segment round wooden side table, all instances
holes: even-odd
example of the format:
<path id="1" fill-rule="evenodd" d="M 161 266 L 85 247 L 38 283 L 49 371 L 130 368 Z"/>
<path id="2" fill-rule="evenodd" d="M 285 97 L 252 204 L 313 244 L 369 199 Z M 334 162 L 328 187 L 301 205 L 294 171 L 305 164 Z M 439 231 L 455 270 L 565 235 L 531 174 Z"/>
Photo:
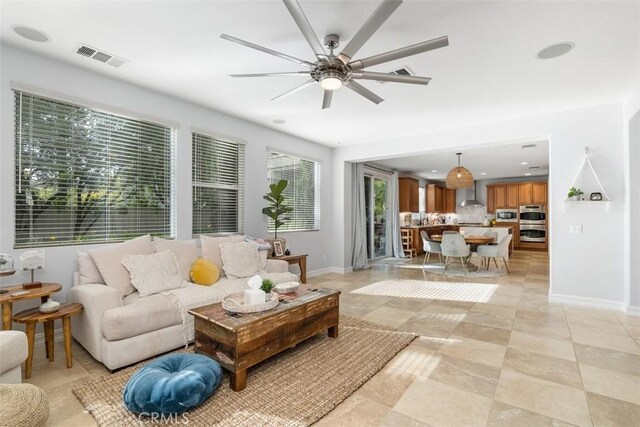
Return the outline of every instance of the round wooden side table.
<path id="1" fill-rule="evenodd" d="M 65 351 L 67 368 L 72 368 L 71 327 L 70 317 L 83 311 L 83 305 L 79 303 L 67 303 L 61 304 L 58 311 L 51 313 L 41 313 L 38 308 L 33 308 L 18 313 L 13 317 L 13 321 L 17 323 L 25 323 L 28 342 L 28 355 L 25 367 L 25 379 L 31 378 L 35 333 L 37 323 L 44 323 L 45 346 L 47 351 L 47 356 L 50 362 L 54 362 L 54 321 L 62 318 Z"/>

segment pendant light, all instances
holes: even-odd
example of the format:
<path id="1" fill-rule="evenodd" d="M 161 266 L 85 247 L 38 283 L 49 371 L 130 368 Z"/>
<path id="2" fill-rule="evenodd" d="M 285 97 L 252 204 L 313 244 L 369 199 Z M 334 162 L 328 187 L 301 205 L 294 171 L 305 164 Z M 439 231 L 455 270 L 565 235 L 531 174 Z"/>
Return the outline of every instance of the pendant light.
<path id="1" fill-rule="evenodd" d="M 471 188 L 473 184 L 473 177 L 470 171 L 464 167 L 460 166 L 460 157 L 462 153 L 455 153 L 458 157 L 458 166 L 453 168 L 448 174 L 446 180 L 446 187 L 449 189 L 456 189 Z"/>

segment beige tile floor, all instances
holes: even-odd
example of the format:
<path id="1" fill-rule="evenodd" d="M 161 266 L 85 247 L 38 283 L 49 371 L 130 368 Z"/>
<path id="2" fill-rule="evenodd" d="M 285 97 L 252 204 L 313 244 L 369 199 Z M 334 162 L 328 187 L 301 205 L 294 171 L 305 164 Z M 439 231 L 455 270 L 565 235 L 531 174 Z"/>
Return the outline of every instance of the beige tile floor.
<path id="1" fill-rule="evenodd" d="M 452 278 L 387 264 L 374 264 L 371 269 L 342 275 L 330 274 L 310 279 L 310 283 L 342 290 L 340 312 L 396 329 L 415 333 L 420 336 L 360 389 L 315 425 L 322 426 L 539 426 L 640 425 L 640 319 L 619 313 L 550 303 L 548 299 L 548 259 L 545 253 L 517 251 L 511 259 L 511 275 L 494 278 Z M 56 362 L 47 363 L 43 348 L 38 348 L 31 382 L 43 388 L 51 400 L 50 426 L 94 426 L 94 421 L 70 391 L 73 384 L 92 376 L 97 377 L 109 372 L 74 342 L 74 367 L 66 370 L 62 345 L 56 343 Z M 443 282 L 447 287 L 456 282 L 476 283 L 475 287 L 492 290 L 481 294 L 471 292 L 439 298 L 353 294 L 355 290 L 385 280 Z"/>

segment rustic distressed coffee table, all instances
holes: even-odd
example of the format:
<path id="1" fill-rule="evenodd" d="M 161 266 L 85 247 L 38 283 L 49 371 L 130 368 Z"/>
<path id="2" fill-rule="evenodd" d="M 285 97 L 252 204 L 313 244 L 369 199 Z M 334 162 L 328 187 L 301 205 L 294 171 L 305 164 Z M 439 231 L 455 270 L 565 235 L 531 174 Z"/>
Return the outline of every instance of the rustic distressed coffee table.
<path id="1" fill-rule="evenodd" d="M 315 287 L 302 284 L 294 293 L 280 294 L 280 302 L 277 307 L 263 312 L 246 314 L 232 314 L 223 309 L 221 303 L 204 306 L 188 311 L 195 319 L 195 351 L 212 357 L 231 373 L 231 388 L 235 391 L 243 390 L 246 386 L 247 376 L 247 369 L 268 358 L 296 345 L 301 342 L 327 329 L 329 337 L 336 338 L 338 334 L 339 312 L 339 299 L 340 291 Z"/>

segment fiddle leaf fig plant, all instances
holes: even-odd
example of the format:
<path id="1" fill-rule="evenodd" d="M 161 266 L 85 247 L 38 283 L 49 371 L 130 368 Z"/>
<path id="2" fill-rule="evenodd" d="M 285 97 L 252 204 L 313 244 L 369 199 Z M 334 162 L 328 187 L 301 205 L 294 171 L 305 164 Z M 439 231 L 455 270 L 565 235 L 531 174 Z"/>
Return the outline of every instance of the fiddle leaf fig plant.
<path id="1" fill-rule="evenodd" d="M 286 223 L 284 222 L 291 219 L 285 215 L 293 211 L 293 208 L 287 206 L 283 193 L 288 184 L 288 181 L 283 179 L 276 183 L 269 185 L 270 191 L 262 197 L 268 202 L 268 206 L 262 209 L 262 213 L 274 221 L 275 238 L 277 239 L 277 232 L 280 227 Z"/>

